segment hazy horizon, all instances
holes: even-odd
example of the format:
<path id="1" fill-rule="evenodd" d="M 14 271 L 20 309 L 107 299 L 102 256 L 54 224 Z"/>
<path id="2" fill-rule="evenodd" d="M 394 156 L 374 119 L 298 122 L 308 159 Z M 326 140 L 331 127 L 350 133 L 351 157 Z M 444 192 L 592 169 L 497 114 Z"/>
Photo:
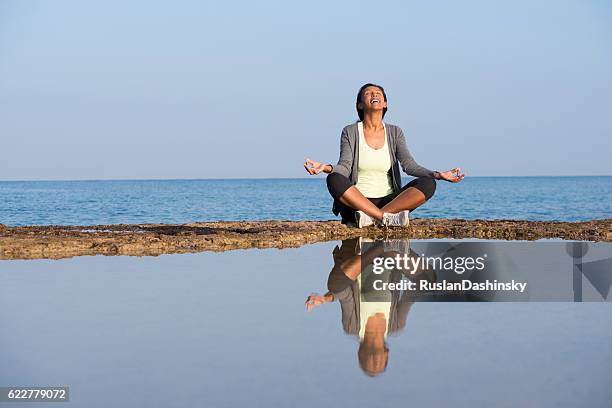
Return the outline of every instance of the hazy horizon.
<path id="1" fill-rule="evenodd" d="M 286 177 L 247 177 L 193 178 L 120 178 L 96 179 L 2 179 L 0 182 L 64 182 L 109 181 L 177 181 L 220 180 L 299 180 L 303 179 L 310 180 L 318 180 L 325 181 L 325 176 L 318 175 L 318 177 L 305 175 L 306 176 Z M 466 178 L 553 178 L 557 177 L 562 178 L 571 178 L 608 177 L 612 177 L 612 175 L 597 174 L 593 175 L 496 175 L 488 175 L 466 176 Z M 409 179 L 413 177 L 402 173 L 402 178 Z"/>
<path id="2" fill-rule="evenodd" d="M 0 132 L 3 144 L 0 180 L 217 179 L 307 177 L 302 166 L 305 157 L 328 163 L 337 163 L 341 128 L 358 119 L 354 108 L 356 92 L 363 83 L 374 82 L 385 86 L 390 108 L 384 120 L 402 127 L 410 150 L 419 164 L 438 171 L 460 166 L 470 176 L 539 176 L 612 174 L 612 119 L 612 3 L 598 1 L 568 2 L 540 1 L 492 2 L 488 1 L 442 2 L 411 1 L 380 4 L 348 2 L 290 4 L 278 1 L 234 3 L 187 1 L 172 5 L 146 2 L 82 2 L 70 0 L 24 2 L 9 0 L 0 3 Z"/>

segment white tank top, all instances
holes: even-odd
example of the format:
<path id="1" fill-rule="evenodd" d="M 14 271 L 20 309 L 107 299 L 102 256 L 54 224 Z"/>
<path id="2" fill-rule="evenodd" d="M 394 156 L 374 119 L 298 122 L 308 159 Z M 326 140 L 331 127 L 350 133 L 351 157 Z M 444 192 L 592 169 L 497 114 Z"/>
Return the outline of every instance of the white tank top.
<path id="1" fill-rule="evenodd" d="M 374 149 L 369 146 L 365 139 L 363 127 L 363 122 L 358 122 L 359 146 L 358 179 L 356 186 L 359 191 L 366 197 L 371 198 L 378 198 L 386 196 L 393 192 L 392 183 L 389 171 L 391 167 L 391 162 L 388 144 L 386 127 L 383 121 L 384 133 L 384 145 L 379 149 Z"/>

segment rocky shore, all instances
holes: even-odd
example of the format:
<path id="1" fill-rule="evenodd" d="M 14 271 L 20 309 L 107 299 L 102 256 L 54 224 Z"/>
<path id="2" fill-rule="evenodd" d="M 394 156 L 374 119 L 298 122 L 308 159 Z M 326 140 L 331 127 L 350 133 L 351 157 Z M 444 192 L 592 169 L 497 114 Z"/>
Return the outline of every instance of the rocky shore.
<path id="1" fill-rule="evenodd" d="M 542 222 L 498 220 L 414 219 L 409 227 L 384 229 L 375 227 L 360 229 L 345 226 L 336 221 L 307 221 L 301 222 L 285 221 L 212 222 L 175 225 L 165 224 L 129 224 L 82 226 L 42 226 L 10 227 L 0 224 L 0 259 L 55 259 L 86 255 L 112 255 L 155 256 L 163 254 L 229 250 L 255 248 L 291 248 L 313 243 L 361 236 L 373 238 L 407 238 L 416 239 L 449 238 L 457 239 L 466 238 L 516 240 L 530 240 L 553 238 L 569 240 L 602 241 L 612 242 L 612 219 L 577 222 Z"/>

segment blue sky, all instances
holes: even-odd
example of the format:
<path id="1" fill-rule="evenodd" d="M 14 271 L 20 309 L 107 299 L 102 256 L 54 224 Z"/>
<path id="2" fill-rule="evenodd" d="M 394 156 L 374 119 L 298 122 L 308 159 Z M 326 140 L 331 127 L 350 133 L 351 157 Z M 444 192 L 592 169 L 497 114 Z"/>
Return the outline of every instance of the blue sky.
<path id="1" fill-rule="evenodd" d="M 402 126 L 412 153 L 421 165 L 442 170 L 459 165 L 471 175 L 612 175 L 612 4 L 607 1 L 492 1 L 300 2 L 276 2 L 27 1 L 0 1 L 0 134 L 2 145 L 0 180 L 56 179 L 295 177 L 307 176 L 301 166 L 305 156 L 328 163 L 337 161 L 341 128 L 357 119 L 354 105 L 357 89 L 367 81 L 384 85 L 390 101 L 386 122 Z"/>

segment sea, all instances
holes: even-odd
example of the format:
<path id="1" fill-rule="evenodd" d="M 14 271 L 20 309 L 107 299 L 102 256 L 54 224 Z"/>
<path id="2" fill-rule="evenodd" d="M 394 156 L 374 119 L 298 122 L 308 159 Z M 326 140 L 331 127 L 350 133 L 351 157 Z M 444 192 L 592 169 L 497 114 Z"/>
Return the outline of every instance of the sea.
<path id="1" fill-rule="evenodd" d="M 36 225 L 91 225 L 125 223 L 181 223 L 228 220 L 328 220 L 336 218 L 331 211 L 332 202 L 323 177 L 287 179 L 195 179 L 173 180 L 98 180 L 76 181 L 0 181 L 0 223 L 11 226 Z M 612 218 L 612 176 L 575 177 L 468 177 L 459 183 L 438 182 L 436 193 L 432 199 L 412 214 L 417 218 L 501 219 L 577 221 Z"/>
<path id="2" fill-rule="evenodd" d="M 287 249 L 257 249 L 154 256 L 84 256 L 65 259 L 0 260 L 0 406 L 25 408 L 50 405 L 24 400 L 9 402 L 7 389 L 66 388 L 68 399 L 58 405 L 76 407 L 306 407 L 319 406 L 382 407 L 412 405 L 420 407 L 610 407 L 612 396 L 612 327 L 611 284 L 612 243 L 542 241 L 538 242 L 449 240 L 392 240 L 367 243 L 350 239 L 324 242 Z M 225 220 L 334 220 L 324 178 L 297 179 L 68 181 L 0 181 L 0 224 L 13 225 L 144 223 L 178 223 Z M 374 262 L 369 254 L 384 251 L 394 256 L 402 252 L 483 256 L 492 269 L 470 275 L 476 279 L 499 279 L 529 282 L 528 290 L 517 295 L 432 297 L 423 302 L 402 293 L 393 306 L 394 329 L 376 344 L 360 338 L 353 326 L 370 321 L 349 312 L 368 301 L 348 290 L 354 286 L 349 279 L 338 279 L 340 270 Z M 612 217 L 612 177 L 471 177 L 458 184 L 440 182 L 433 198 L 415 212 L 414 217 L 577 221 Z M 330 289 L 339 297 L 308 311 L 307 300 L 312 293 L 324 294 Z M 449 271 L 436 271 L 425 278 L 438 282 L 449 277 Z M 583 248 L 578 257 L 572 249 Z"/>

